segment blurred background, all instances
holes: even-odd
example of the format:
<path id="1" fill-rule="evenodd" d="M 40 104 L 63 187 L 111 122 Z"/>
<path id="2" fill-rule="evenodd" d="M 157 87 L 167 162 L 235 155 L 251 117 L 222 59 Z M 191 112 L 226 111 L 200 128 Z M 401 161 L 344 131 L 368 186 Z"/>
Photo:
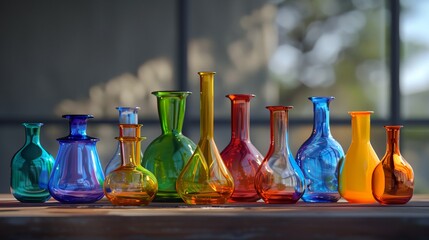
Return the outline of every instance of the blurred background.
<path id="1" fill-rule="evenodd" d="M 0 6 L 0 193 L 9 192 L 10 162 L 14 154 L 25 142 L 23 122 L 43 122 L 41 142 L 45 149 L 55 157 L 58 150 L 57 138 L 68 135 L 68 122 L 60 116 L 69 113 L 91 113 L 96 117 L 88 122 L 88 135 L 102 139 L 97 145 L 103 168 L 113 155 L 116 145 L 118 115 L 116 106 L 138 106 L 142 108 L 139 115 L 143 134 L 147 139 L 143 144 L 143 149 L 161 133 L 157 112 L 156 99 L 150 92 L 158 90 L 188 90 L 194 92 L 188 99 L 184 133 L 197 143 L 199 138 L 199 84 L 198 71 L 215 71 L 215 139 L 221 151 L 230 141 L 230 102 L 224 95 L 231 93 L 253 93 L 257 96 L 251 101 L 251 140 L 264 155 L 269 147 L 269 117 L 266 105 L 293 105 L 294 109 L 290 112 L 290 145 L 294 154 L 311 133 L 313 111 L 309 96 L 331 95 L 336 97 L 331 106 L 331 130 L 346 152 L 352 138 L 348 110 L 373 110 L 371 136 L 371 142 L 379 157 L 383 157 L 385 150 L 385 132 L 383 125 L 394 123 L 403 124 L 401 148 L 405 158 L 413 166 L 415 173 L 416 193 L 429 193 L 429 177 L 426 173 L 429 168 L 429 77 L 429 35 L 426 30 L 429 23 L 429 1 L 409 0 L 212 0 L 147 0 L 85 0 L 65 1 L 43 0 L 34 1 L 2 0 Z"/>

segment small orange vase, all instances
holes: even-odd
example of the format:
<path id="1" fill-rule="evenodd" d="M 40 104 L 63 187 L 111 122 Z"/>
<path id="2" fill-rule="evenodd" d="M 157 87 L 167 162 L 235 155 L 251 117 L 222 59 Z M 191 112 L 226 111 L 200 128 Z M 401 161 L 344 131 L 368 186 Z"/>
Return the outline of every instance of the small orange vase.
<path id="1" fill-rule="evenodd" d="M 403 126 L 385 126 L 387 135 L 386 152 L 380 163 L 378 164 L 373 173 L 372 182 L 372 190 L 374 198 L 381 204 L 405 204 L 412 198 L 414 186 L 414 175 L 413 170 L 409 163 L 402 157 L 399 146 L 400 128 Z"/>
<path id="2" fill-rule="evenodd" d="M 371 186 L 372 174 L 375 168 L 380 161 L 370 142 L 370 114 L 374 113 L 370 111 L 354 111 L 348 113 L 351 115 L 352 137 L 352 141 L 344 160 L 340 163 L 339 174 L 339 192 L 341 196 L 349 202 L 354 203 L 372 203 L 376 202 L 372 194 Z"/>

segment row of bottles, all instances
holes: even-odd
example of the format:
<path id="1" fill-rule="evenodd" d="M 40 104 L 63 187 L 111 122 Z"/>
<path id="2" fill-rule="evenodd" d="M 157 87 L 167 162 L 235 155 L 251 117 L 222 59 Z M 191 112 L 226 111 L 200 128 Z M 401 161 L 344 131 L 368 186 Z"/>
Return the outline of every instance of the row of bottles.
<path id="1" fill-rule="evenodd" d="M 104 196 L 115 205 L 148 205 L 152 200 L 164 202 L 184 202 L 190 204 L 222 204 L 228 202 L 254 202 L 262 198 L 265 203 L 294 203 L 301 199 L 306 202 L 336 202 L 342 197 L 350 202 L 363 203 L 379 202 L 383 204 L 407 203 L 413 195 L 414 178 L 412 168 L 402 157 L 399 150 L 399 126 L 386 126 L 387 136 L 387 152 L 380 163 L 370 143 L 370 111 L 351 112 L 352 142 L 346 154 L 331 134 L 329 124 L 329 105 L 334 97 L 310 97 L 314 107 L 313 132 L 299 149 L 295 158 L 288 145 L 288 115 L 293 106 L 267 106 L 270 113 L 270 146 L 265 158 L 251 143 L 249 133 L 250 111 L 250 100 L 255 96 L 250 94 L 235 94 L 227 95 L 231 102 L 231 141 L 222 152 L 218 151 L 214 138 L 214 72 L 200 72 L 200 139 L 197 145 L 182 134 L 182 130 L 187 96 L 192 93 L 180 91 L 163 91 L 153 92 L 157 99 L 162 134 L 151 142 L 142 155 L 140 142 L 144 139 L 140 133 L 141 126 L 138 122 L 138 108 L 119 107 L 119 133 L 117 150 L 103 173 L 96 148 L 97 139 L 86 135 L 87 121 L 93 115 L 64 115 L 69 121 L 70 135 L 58 139 L 60 145 L 56 160 L 41 147 L 39 139 L 41 123 L 25 123 L 26 143 L 15 155 L 11 164 L 11 192 L 20 202 L 43 202 L 52 197 L 63 203 L 89 203 L 97 201 Z"/>

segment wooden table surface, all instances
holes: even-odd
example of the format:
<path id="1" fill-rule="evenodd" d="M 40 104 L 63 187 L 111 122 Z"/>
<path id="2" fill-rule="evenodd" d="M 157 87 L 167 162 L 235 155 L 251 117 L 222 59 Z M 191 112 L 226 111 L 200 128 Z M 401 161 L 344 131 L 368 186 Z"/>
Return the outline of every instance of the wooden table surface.
<path id="1" fill-rule="evenodd" d="M 416 195 L 407 205 L 384 206 L 377 204 L 351 204 L 341 201 L 337 203 L 315 204 L 299 202 L 293 205 L 285 204 L 268 205 L 261 202 L 244 204 L 232 203 L 221 205 L 215 205 L 193 206 L 182 203 L 152 203 L 148 206 L 140 207 L 123 207 L 113 206 L 105 199 L 93 204 L 61 204 L 53 200 L 40 204 L 26 204 L 18 202 L 10 194 L 0 194 L 0 239 L 155 239 L 174 239 L 178 238 L 193 239 L 329 239 L 337 238 L 346 239 L 429 239 L 429 195 Z"/>

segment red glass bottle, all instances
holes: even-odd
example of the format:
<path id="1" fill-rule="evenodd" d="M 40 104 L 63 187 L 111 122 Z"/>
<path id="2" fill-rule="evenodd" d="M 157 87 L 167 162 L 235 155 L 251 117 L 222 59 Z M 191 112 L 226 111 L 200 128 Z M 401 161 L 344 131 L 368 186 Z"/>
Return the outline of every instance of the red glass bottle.
<path id="1" fill-rule="evenodd" d="M 254 179 L 257 171 L 263 159 L 262 155 L 251 142 L 249 134 L 250 116 L 250 100 L 256 95 L 250 94 L 230 94 L 230 95 L 225 96 L 231 100 L 231 141 L 221 153 L 221 156 L 226 166 L 232 175 L 234 180 L 234 192 L 228 201 L 239 202 L 254 202 L 260 199 L 254 187 Z"/>
<path id="2" fill-rule="evenodd" d="M 405 204 L 412 198 L 414 186 L 414 175 L 413 170 L 409 163 L 402 157 L 399 146 L 400 128 L 403 126 L 385 126 L 387 135 L 386 152 L 384 156 L 373 172 L 372 181 L 372 192 L 375 199 L 382 204 Z"/>

